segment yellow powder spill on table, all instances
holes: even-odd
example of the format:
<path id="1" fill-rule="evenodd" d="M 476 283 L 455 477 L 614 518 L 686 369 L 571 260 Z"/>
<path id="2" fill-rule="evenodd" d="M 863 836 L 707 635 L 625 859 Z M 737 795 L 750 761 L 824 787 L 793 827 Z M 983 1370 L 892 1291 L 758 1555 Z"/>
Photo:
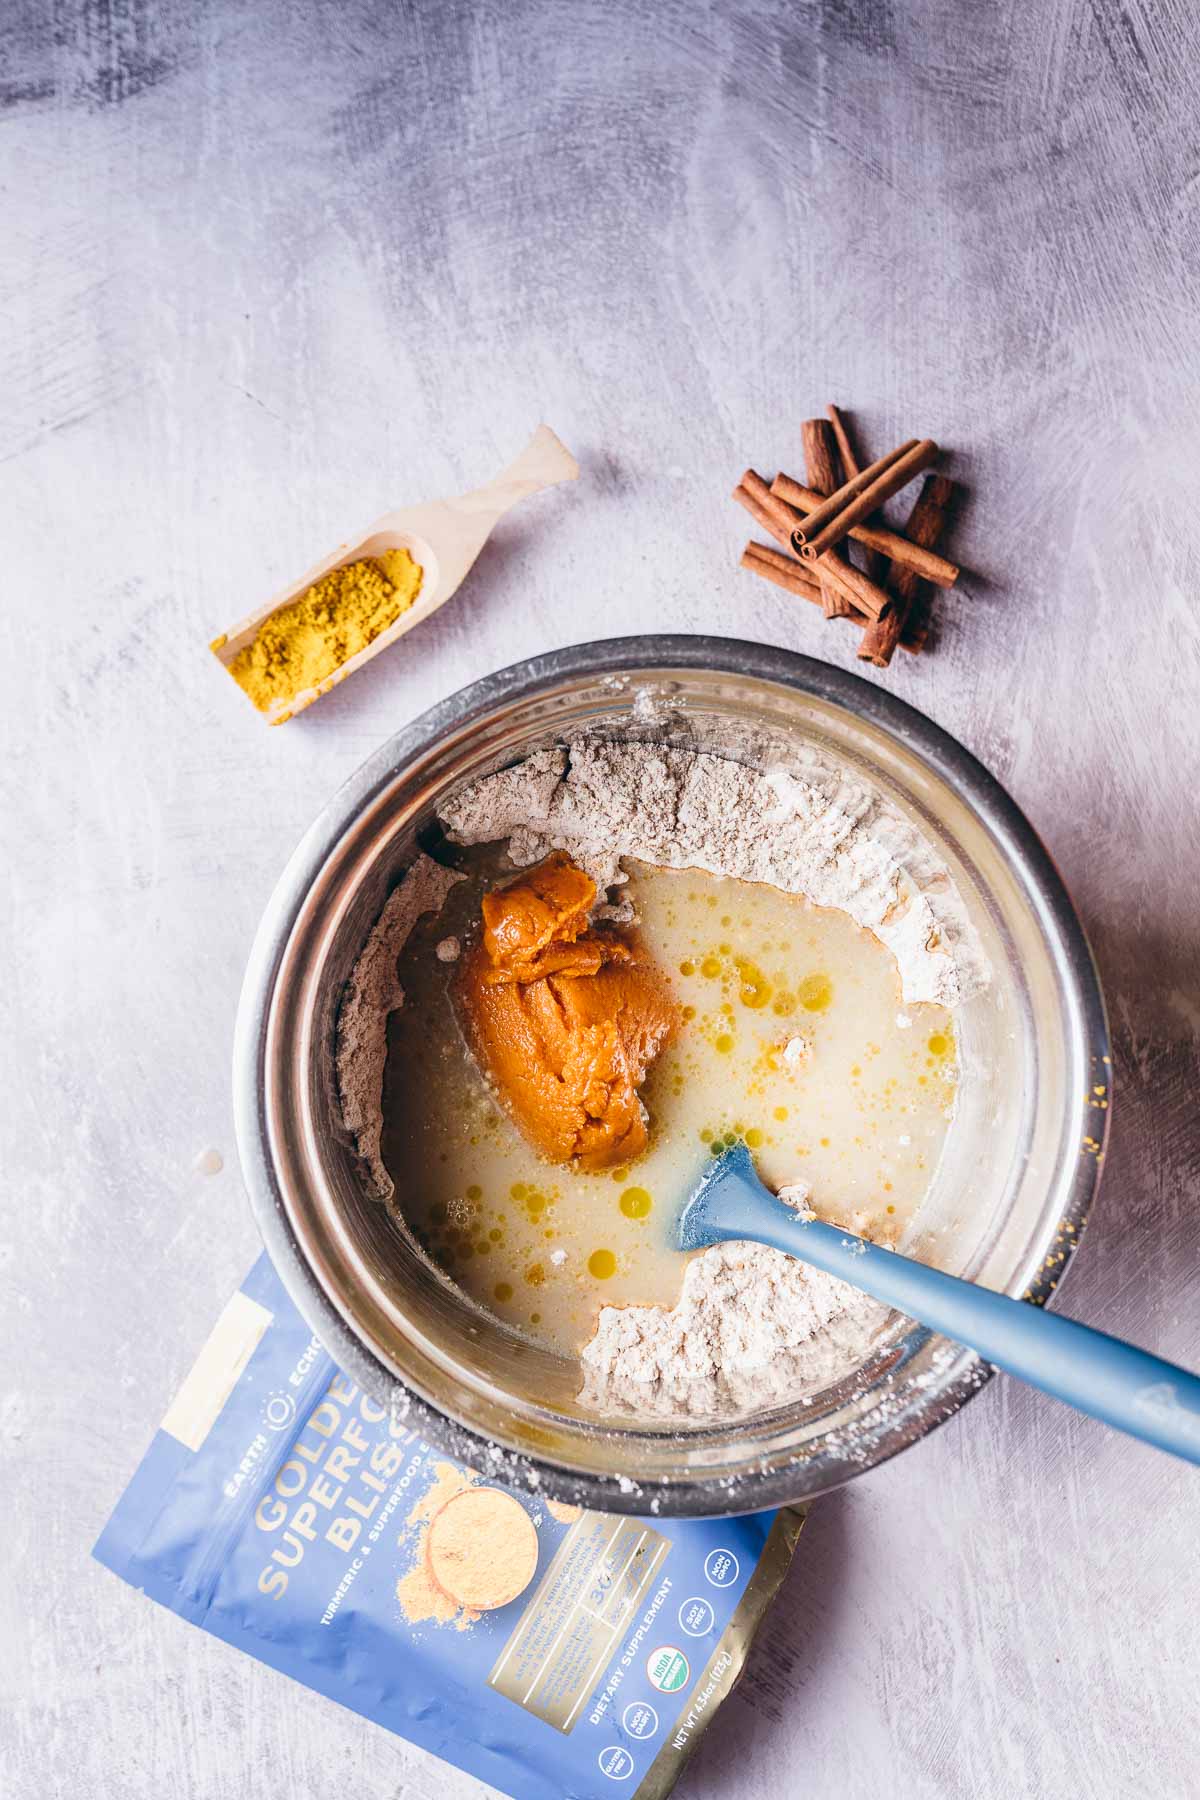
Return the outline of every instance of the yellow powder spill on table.
<path id="1" fill-rule="evenodd" d="M 300 595 L 274 611 L 262 623 L 254 640 L 233 658 L 227 669 L 259 710 L 265 713 L 296 700 L 303 693 L 327 683 L 341 666 L 363 650 L 413 605 L 421 589 L 423 571 L 406 550 L 389 550 L 333 570 Z"/>

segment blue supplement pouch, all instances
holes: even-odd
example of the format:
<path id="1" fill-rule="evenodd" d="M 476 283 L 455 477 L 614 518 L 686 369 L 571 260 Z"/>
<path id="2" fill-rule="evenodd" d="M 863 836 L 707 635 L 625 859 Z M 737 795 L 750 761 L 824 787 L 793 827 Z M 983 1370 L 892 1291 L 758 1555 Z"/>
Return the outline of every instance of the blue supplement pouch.
<path id="1" fill-rule="evenodd" d="M 94 1550 L 103 1565 L 186 1619 L 519 1800 L 658 1800 L 671 1792 L 689 1752 L 740 1674 L 751 1639 L 789 1565 L 804 1518 L 793 1510 L 712 1521 L 641 1519 L 569 1508 L 507 1489 L 460 1466 L 414 1435 L 338 1370 L 295 1309 L 264 1255 L 226 1308 Z"/>

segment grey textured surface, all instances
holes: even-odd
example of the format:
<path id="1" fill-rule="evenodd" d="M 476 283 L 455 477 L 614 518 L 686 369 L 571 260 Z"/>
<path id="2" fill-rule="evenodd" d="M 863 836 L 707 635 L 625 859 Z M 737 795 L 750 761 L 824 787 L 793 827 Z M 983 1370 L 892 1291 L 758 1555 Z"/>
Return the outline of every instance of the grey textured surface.
<path id="1" fill-rule="evenodd" d="M 5 1558 L 0 1630 L 7 1794 L 129 1797 L 463 1796 L 477 1786 L 172 1619 L 88 1562 L 88 1548 L 211 1322 L 257 1248 L 233 1164 L 227 1062 L 241 963 L 272 879 L 320 800 L 399 722 L 474 675 L 549 645 L 650 626 L 754 636 L 853 664 L 853 638 L 735 569 L 746 523 L 725 497 L 742 465 L 796 462 L 799 420 L 832 396 L 856 408 L 876 448 L 913 429 L 949 444 L 974 496 L 955 542 L 976 577 L 943 606 L 937 654 L 878 676 L 965 740 L 1007 783 L 1051 844 L 1094 937 L 1113 1010 L 1120 1100 L 1105 1192 L 1068 1289 L 1074 1311 L 1200 1365 L 1198 1198 L 1197 456 L 1200 157 L 1193 79 L 1200 29 L 1189 0 L 675 5 L 545 4 L 29 4 L 8 0 L 0 80 L 4 208 L 1 447 L 5 614 L 0 805 L 6 879 L 0 1422 Z M 935 1439 L 815 1510 L 793 1577 L 749 1676 L 682 1786 L 688 1800 L 1182 1796 L 1196 1793 L 1196 1475 L 1000 1381 Z M 450 608 L 284 731 L 267 732 L 204 650 L 205 640 L 382 508 L 484 479 L 543 416 L 584 460 L 585 480 L 514 517 Z M 206 1145 L 227 1159 L 214 1179 L 191 1172 Z"/>

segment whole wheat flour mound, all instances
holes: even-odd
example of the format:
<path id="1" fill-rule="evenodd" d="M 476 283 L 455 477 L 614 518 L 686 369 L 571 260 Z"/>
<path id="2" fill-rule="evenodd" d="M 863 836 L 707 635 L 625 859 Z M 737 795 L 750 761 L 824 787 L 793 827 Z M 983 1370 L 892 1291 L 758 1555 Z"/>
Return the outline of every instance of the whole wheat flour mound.
<path id="1" fill-rule="evenodd" d="M 604 1307 L 594 1335 L 582 1352 L 582 1403 L 604 1413 L 621 1412 L 644 1417 L 722 1416 L 796 1399 L 859 1363 L 887 1311 L 846 1284 L 767 1246 L 744 1242 L 714 1245 L 693 1259 L 686 1269 L 680 1298 L 674 1307 Z"/>
<path id="2" fill-rule="evenodd" d="M 522 867 L 562 848 L 605 889 L 622 881 L 622 856 L 676 869 L 694 867 L 804 895 L 816 905 L 839 908 L 877 936 L 895 955 L 905 1001 L 956 1005 L 987 980 L 983 954 L 944 864 L 910 823 L 849 775 L 814 758 L 803 777 L 777 768 L 759 771 L 727 759 L 654 745 L 582 741 L 544 752 L 464 788 L 441 807 L 441 816 L 455 841 L 471 844 L 507 838 L 511 861 Z"/>
<path id="3" fill-rule="evenodd" d="M 421 854 L 387 901 L 355 965 L 341 1001 L 337 1026 L 336 1067 L 343 1119 L 368 1170 L 371 1188 L 377 1197 L 389 1198 L 394 1187 L 381 1159 L 383 1081 L 387 1052 L 387 1018 L 404 1003 L 397 971 L 397 960 L 419 916 L 428 912 L 439 912 L 451 887 L 462 878 Z"/>

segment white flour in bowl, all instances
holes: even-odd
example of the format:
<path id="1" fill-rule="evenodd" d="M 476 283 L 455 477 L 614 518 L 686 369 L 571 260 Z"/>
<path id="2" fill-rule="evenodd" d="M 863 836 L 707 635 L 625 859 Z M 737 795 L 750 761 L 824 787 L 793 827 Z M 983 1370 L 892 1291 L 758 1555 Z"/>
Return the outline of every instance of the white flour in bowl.
<path id="1" fill-rule="evenodd" d="M 560 848 L 589 871 L 603 891 L 624 882 L 621 858 L 761 882 L 842 911 L 877 936 L 895 957 L 905 1004 L 957 1005 L 987 982 L 986 963 L 949 872 L 910 822 L 845 772 L 813 758 L 801 776 L 778 768 L 761 771 L 715 756 L 656 745 L 582 741 L 544 752 L 459 790 L 440 810 L 451 838 L 467 846 L 507 839 L 510 859 L 521 868 Z M 582 1403 L 599 1412 L 678 1418 L 730 1415 L 794 1399 L 817 1389 L 860 1361 L 885 1310 L 844 1284 L 762 1245 L 730 1244 L 712 1247 L 690 1262 L 675 1306 L 605 1307 L 582 1355 Z M 379 1155 L 387 1013 L 401 1003 L 395 963 L 419 912 L 438 909 L 455 877 L 422 857 L 387 904 L 354 971 L 339 1021 L 337 1062 L 345 1116 L 379 1193 L 392 1192 Z"/>

